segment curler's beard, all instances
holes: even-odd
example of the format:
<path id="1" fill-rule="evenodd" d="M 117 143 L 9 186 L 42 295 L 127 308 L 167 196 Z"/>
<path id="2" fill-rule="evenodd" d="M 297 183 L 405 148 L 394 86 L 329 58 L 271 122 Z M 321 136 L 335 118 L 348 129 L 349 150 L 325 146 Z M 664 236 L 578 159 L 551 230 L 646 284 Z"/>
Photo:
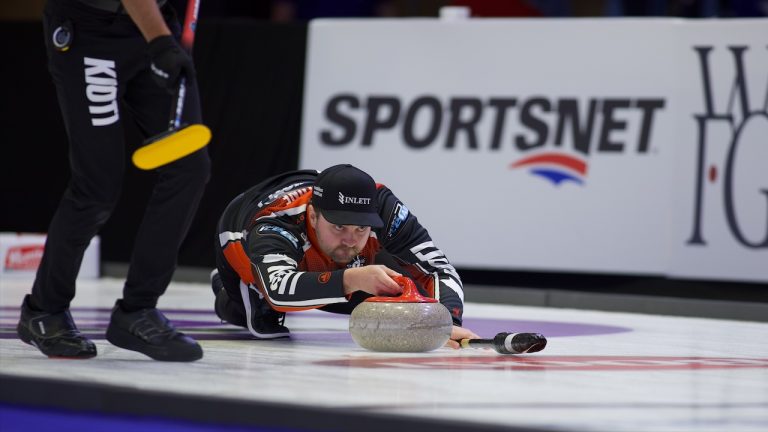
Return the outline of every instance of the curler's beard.
<path id="1" fill-rule="evenodd" d="M 339 264 L 347 264 L 353 260 L 357 256 L 358 256 L 361 250 L 354 247 L 339 246 L 331 251 L 329 255 L 333 261 Z"/>

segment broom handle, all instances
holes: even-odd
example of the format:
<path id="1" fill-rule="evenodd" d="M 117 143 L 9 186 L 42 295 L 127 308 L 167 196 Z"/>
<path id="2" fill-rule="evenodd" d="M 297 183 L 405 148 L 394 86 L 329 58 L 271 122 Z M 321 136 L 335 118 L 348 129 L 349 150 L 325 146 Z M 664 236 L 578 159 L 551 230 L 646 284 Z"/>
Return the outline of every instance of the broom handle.
<path id="1" fill-rule="evenodd" d="M 184 25 L 181 38 L 181 45 L 191 54 L 194 40 L 194 36 L 197 24 L 197 20 L 200 2 L 200 0 L 188 0 L 185 16 Z"/>
<path id="2" fill-rule="evenodd" d="M 191 57 L 194 40 L 194 36 L 197 23 L 197 19 L 199 10 L 200 0 L 188 0 L 186 9 L 181 38 L 181 44 Z M 177 92 L 175 105 L 172 110 L 172 118 L 169 125 L 170 130 L 178 129 L 181 124 L 182 113 L 183 109 L 186 90 L 185 86 L 187 78 L 183 77 L 180 80 Z"/>

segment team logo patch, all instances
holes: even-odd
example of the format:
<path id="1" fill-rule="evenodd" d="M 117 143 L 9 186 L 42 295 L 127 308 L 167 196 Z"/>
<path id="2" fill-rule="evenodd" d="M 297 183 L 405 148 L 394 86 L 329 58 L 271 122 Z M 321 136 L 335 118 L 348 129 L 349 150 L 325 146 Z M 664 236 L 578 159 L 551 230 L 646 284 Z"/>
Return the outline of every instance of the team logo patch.
<path id="1" fill-rule="evenodd" d="M 409 215 L 409 210 L 402 202 L 397 202 L 397 203 L 393 211 L 388 224 L 388 231 L 387 235 L 390 239 L 397 235 L 399 229 L 403 224 Z"/>
<path id="2" fill-rule="evenodd" d="M 285 238 L 291 242 L 295 248 L 299 248 L 299 243 L 297 238 L 291 233 L 284 228 L 272 225 L 263 225 L 258 228 L 258 232 L 264 234 L 274 233 L 279 235 Z"/>
<path id="3" fill-rule="evenodd" d="M 73 37 L 72 27 L 70 23 L 66 22 L 61 25 L 55 29 L 52 35 L 52 42 L 55 48 L 59 51 L 63 52 L 68 51 L 71 45 Z"/>
<path id="4" fill-rule="evenodd" d="M 343 205 L 347 204 L 362 205 L 369 205 L 371 202 L 371 198 L 361 197 L 355 197 L 347 196 L 340 192 L 338 194 L 338 201 Z"/>
<path id="5" fill-rule="evenodd" d="M 323 284 L 327 283 L 330 279 L 331 277 L 331 273 L 329 272 L 324 272 L 318 275 L 318 281 Z"/>

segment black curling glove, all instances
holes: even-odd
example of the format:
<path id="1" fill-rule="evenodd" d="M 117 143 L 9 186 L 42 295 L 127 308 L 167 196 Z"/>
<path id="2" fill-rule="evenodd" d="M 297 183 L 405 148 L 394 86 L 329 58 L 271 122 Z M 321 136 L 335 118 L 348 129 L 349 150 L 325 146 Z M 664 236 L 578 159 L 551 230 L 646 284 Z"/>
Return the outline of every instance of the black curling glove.
<path id="1" fill-rule="evenodd" d="M 154 38 L 149 42 L 148 51 L 150 58 L 150 67 L 156 82 L 162 87 L 172 94 L 176 91 L 181 77 L 187 77 L 188 79 L 194 76 L 194 66 L 191 58 L 181 47 L 171 35 L 164 35 Z"/>

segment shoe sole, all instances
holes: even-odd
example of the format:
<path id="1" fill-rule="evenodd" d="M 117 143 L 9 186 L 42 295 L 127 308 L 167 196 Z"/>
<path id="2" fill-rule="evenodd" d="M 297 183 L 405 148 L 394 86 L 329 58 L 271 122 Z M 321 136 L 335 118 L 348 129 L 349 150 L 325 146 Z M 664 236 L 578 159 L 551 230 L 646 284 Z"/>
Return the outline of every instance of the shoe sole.
<path id="1" fill-rule="evenodd" d="M 92 353 L 88 352 L 87 353 L 79 352 L 71 354 L 51 354 L 44 351 L 34 340 L 31 333 L 26 327 L 21 325 L 17 327 L 17 334 L 21 341 L 38 349 L 43 354 L 52 359 L 88 359 L 96 357 L 97 353 L 96 352 Z"/>
<path id="2" fill-rule="evenodd" d="M 289 338 L 290 336 L 290 332 L 285 333 L 281 333 L 263 334 L 259 333 L 254 330 L 249 329 L 250 333 L 254 336 L 255 339 L 266 340 L 270 339 Z"/>
<path id="3" fill-rule="evenodd" d="M 172 352 L 165 348 L 158 347 L 147 344 L 129 332 L 117 327 L 109 326 L 106 333 L 106 337 L 109 342 L 114 345 L 121 348 L 141 353 L 157 361 L 182 362 L 189 362 L 199 360 L 204 356 L 202 350 L 198 345 L 198 350 L 192 351 L 185 355 L 181 355 Z"/>

